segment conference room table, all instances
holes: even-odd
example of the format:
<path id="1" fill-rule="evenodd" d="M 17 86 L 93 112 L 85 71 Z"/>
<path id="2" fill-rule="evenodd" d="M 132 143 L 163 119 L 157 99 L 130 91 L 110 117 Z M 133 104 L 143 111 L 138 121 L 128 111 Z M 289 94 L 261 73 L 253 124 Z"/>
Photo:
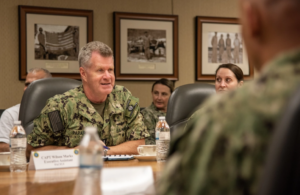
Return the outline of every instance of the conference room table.
<path id="1" fill-rule="evenodd" d="M 53 195 L 51 194 L 60 195 L 72 195 L 79 168 L 54 169 L 48 170 L 28 170 L 25 172 L 18 173 L 10 172 L 8 167 L 3 167 L 3 165 L 0 169 L 0 194 L 7 195 Z M 135 160 L 121 161 L 104 161 L 104 168 L 127 167 L 132 167 L 151 166 L 153 173 L 154 181 L 156 181 L 164 167 L 164 163 L 155 161 L 141 161 L 134 159 Z M 153 188 L 150 192 L 144 194 L 153 194 Z"/>

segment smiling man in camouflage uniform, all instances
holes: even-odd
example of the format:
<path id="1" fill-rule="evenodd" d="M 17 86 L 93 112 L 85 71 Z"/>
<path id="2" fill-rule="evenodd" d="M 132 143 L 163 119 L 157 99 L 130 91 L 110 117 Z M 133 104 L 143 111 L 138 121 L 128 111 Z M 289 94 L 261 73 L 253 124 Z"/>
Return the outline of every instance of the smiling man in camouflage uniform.
<path id="1" fill-rule="evenodd" d="M 194 194 L 205 195 L 223 194 L 238 195 L 242 194 L 246 195 L 257 194 L 259 179 L 264 163 L 269 142 L 275 125 L 282 115 L 284 109 L 293 93 L 300 84 L 300 0 L 239 0 L 241 9 L 241 20 L 243 37 L 250 60 L 260 72 L 259 76 L 238 90 L 216 95 L 205 102 L 189 124 L 183 131 L 171 140 L 170 155 L 158 187 L 159 194 L 168 195 Z"/>
<path id="2" fill-rule="evenodd" d="M 78 146 L 84 133 L 84 128 L 88 126 L 96 126 L 98 130 L 98 135 L 105 144 L 111 148 L 107 154 L 136 154 L 138 145 L 145 145 L 145 137 L 150 136 L 142 120 L 142 116 L 139 112 L 139 108 L 138 99 L 134 97 L 125 87 L 116 85 L 115 84 L 113 52 L 107 45 L 97 41 L 89 43 L 80 50 L 79 57 L 80 74 L 82 79 L 82 85 L 63 94 L 54 96 L 48 100 L 46 105 L 39 116 L 34 121 L 34 128 L 31 134 L 28 135 L 28 139 L 27 156 L 29 156 L 31 150 L 37 147 L 41 150 L 52 149 L 64 149 Z"/>

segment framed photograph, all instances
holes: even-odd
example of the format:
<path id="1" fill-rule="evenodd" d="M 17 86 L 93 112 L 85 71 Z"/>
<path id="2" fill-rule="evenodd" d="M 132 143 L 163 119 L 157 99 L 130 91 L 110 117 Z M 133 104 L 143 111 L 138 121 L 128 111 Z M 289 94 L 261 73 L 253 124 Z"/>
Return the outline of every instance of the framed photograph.
<path id="1" fill-rule="evenodd" d="M 222 64 L 229 63 L 235 64 L 239 66 L 242 70 L 244 74 L 244 79 L 247 80 L 253 78 L 254 71 L 253 67 L 249 64 L 245 47 L 240 31 L 240 25 L 237 18 L 227 18 L 207 17 L 197 16 L 196 19 L 196 80 L 215 80 L 215 72 L 218 66 Z"/>
<path id="2" fill-rule="evenodd" d="M 76 79 L 80 79 L 78 60 L 78 55 L 79 49 L 87 43 L 93 40 L 93 10 L 81 10 L 27 6 L 19 6 L 19 7 L 19 79 L 24 80 L 28 71 L 32 68 L 44 68 L 50 71 L 54 77 L 64 77 Z"/>
<path id="3" fill-rule="evenodd" d="M 178 80 L 178 16 L 174 15 L 164 15 L 150 14 L 130 13 L 114 12 L 114 38 L 115 60 L 115 70 L 116 80 L 157 80 L 162 78 L 166 78 L 170 80 Z"/>

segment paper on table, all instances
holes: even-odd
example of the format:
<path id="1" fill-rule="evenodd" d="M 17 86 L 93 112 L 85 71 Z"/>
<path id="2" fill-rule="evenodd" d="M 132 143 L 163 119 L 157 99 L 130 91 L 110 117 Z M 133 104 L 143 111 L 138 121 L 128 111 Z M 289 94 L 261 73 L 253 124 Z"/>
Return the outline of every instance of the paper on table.
<path id="1" fill-rule="evenodd" d="M 78 169 L 74 168 L 70 168 L 68 169 L 59 169 L 47 170 L 43 170 L 35 171 L 34 176 L 31 182 L 36 183 L 53 183 L 60 182 L 71 181 L 76 179 L 78 173 Z"/>
<path id="2" fill-rule="evenodd" d="M 105 195 L 119 195 L 132 194 L 136 194 L 144 192 L 152 187 L 153 187 L 154 183 L 152 167 L 148 166 L 140 167 L 133 167 L 111 168 L 103 168 L 101 178 L 101 184 L 102 194 Z"/>

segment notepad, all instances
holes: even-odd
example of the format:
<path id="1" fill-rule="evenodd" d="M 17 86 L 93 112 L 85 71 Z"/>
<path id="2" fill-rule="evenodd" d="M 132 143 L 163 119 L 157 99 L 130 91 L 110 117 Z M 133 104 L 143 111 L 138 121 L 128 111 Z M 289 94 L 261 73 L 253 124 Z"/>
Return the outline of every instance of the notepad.
<path id="1" fill-rule="evenodd" d="M 138 167 L 113 167 L 115 168 L 108 167 L 104 167 L 102 171 L 101 178 L 101 187 L 103 195 L 127 195 L 132 194 L 136 195 L 141 194 L 156 194 L 155 191 L 154 184 L 153 171 L 150 166 L 142 166 Z"/>
<path id="2" fill-rule="evenodd" d="M 104 162 L 105 161 L 118 161 L 131 160 L 135 158 L 131 155 L 108 155 L 104 157 L 103 155 Z"/>

